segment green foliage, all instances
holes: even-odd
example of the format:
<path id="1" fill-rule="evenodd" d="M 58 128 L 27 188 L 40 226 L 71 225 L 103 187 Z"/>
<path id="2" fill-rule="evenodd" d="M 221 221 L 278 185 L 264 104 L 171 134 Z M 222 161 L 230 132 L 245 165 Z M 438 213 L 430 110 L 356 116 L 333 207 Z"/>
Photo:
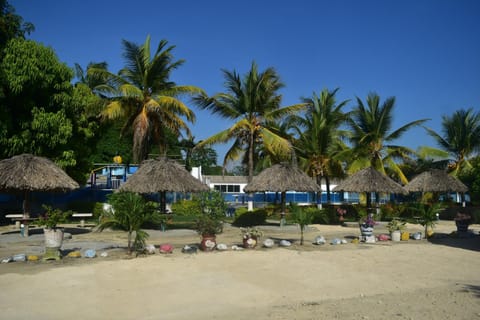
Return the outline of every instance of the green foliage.
<path id="1" fill-rule="evenodd" d="M 460 172 L 458 178 L 469 188 L 469 192 L 471 200 L 474 205 L 480 205 L 480 156 L 477 156 L 469 160 L 471 167 L 465 169 Z"/>
<path id="2" fill-rule="evenodd" d="M 397 176 L 402 183 L 407 183 L 407 180 L 399 165 L 399 159 L 409 159 L 413 151 L 405 147 L 394 144 L 394 141 L 401 137 L 406 131 L 413 127 L 423 124 L 428 119 L 417 120 L 404 125 L 396 130 L 392 130 L 393 124 L 393 118 L 395 103 L 395 97 L 390 97 L 380 104 L 380 97 L 374 93 L 367 95 L 366 106 L 361 99 L 357 97 L 357 105 L 351 113 L 350 124 L 352 132 L 350 137 L 353 147 L 351 150 L 347 150 L 342 156 L 342 158 L 349 161 L 349 172 L 354 172 L 366 167 L 370 166 L 385 174 L 385 168 Z"/>
<path id="3" fill-rule="evenodd" d="M 264 224 L 266 220 L 267 216 L 267 211 L 264 209 L 256 209 L 252 211 L 247 211 L 247 209 L 240 208 L 235 211 L 235 219 L 232 224 L 237 227 L 249 227 Z"/>
<path id="4" fill-rule="evenodd" d="M 196 221 L 195 227 L 198 233 L 199 234 L 203 236 L 210 236 L 218 234 L 222 232 L 223 230 L 223 222 L 219 219 L 214 217 L 207 214 L 203 214 L 198 217 Z"/>
<path id="5" fill-rule="evenodd" d="M 428 237 L 428 229 L 431 228 L 432 230 L 437 223 L 437 218 L 436 214 L 440 212 L 444 207 L 443 203 L 436 202 L 438 203 L 427 204 L 429 203 L 414 203 L 410 208 L 416 212 L 417 212 L 420 217 L 420 224 L 425 227 L 425 237 Z"/>
<path id="6" fill-rule="evenodd" d="M 156 211 L 156 204 L 153 202 L 148 202 L 139 194 L 128 192 L 119 192 L 117 193 L 113 193 L 108 196 L 108 203 L 112 205 L 112 212 L 104 212 L 104 213 L 99 226 L 99 231 L 102 231 L 107 228 L 113 228 L 122 230 L 128 232 L 128 249 L 131 254 L 133 249 L 142 251 L 145 246 L 145 242 L 149 235 L 147 232 L 141 230 L 141 226 L 147 222 L 159 219 L 159 215 Z M 135 231 L 135 237 L 133 247 L 132 244 L 132 236 Z"/>
<path id="7" fill-rule="evenodd" d="M 199 201 L 191 200 L 181 200 L 174 203 L 173 203 L 171 208 L 173 213 L 174 214 L 180 216 L 195 216 L 199 215 L 202 211 Z"/>
<path id="8" fill-rule="evenodd" d="M 125 40 L 123 42 L 123 53 L 126 63 L 124 68 L 117 74 L 107 71 L 104 66 L 94 65 L 87 70 L 88 76 L 94 79 L 108 79 L 102 87 L 100 94 L 110 97 L 108 103 L 102 112 L 102 118 L 107 119 L 120 119 L 124 124 L 124 132 L 131 132 L 133 136 L 133 161 L 139 163 L 147 157 L 152 145 L 158 146 L 160 155 L 165 155 L 169 146 L 167 132 L 173 133 L 176 138 L 183 131 L 190 134 L 186 121 L 194 122 L 195 114 L 178 97 L 182 95 L 190 95 L 204 92 L 195 86 L 177 86 L 170 78 L 172 72 L 183 64 L 185 60 L 174 60 L 173 52 L 174 46 L 170 46 L 166 40 L 161 40 L 156 50 L 150 51 L 150 36 L 147 36 L 145 42 L 141 45 Z"/>
<path id="9" fill-rule="evenodd" d="M 403 231 L 406 227 L 406 222 L 401 221 L 397 219 L 393 219 L 387 224 L 387 228 L 390 233 L 391 233 L 394 231 Z"/>
<path id="10" fill-rule="evenodd" d="M 194 202 L 190 205 L 191 213 L 197 215 L 196 226 L 197 232 L 202 235 L 214 235 L 223 232 L 223 222 L 222 220 L 225 215 L 227 209 L 227 205 L 224 200 L 223 195 L 217 191 L 208 191 L 196 196 L 190 201 Z"/>
<path id="11" fill-rule="evenodd" d="M 212 191 L 203 192 L 199 195 L 194 197 L 194 201 L 197 201 L 200 207 L 202 213 L 210 216 L 217 219 L 225 217 L 228 207 L 221 193 L 217 191 L 211 190 Z"/>
<path id="12" fill-rule="evenodd" d="M 72 70 L 59 61 L 53 50 L 35 42 L 21 39 L 14 39 L 8 43 L 4 50 L 4 57 L 0 64 L 0 84 L 3 94 L 0 98 L 0 157 L 5 158 L 16 154 L 29 153 L 50 158 L 82 185 L 86 179 L 85 173 L 90 171 L 91 167 L 88 158 L 92 150 L 93 142 L 96 137 L 97 124 L 90 109 L 98 99 L 90 91 L 70 85 L 73 74 Z"/>
<path id="13" fill-rule="evenodd" d="M 254 163 L 259 156 L 259 151 L 263 150 L 272 155 L 291 155 L 293 149 L 289 141 L 277 133 L 276 126 L 271 124 L 281 120 L 284 116 L 297 112 L 305 107 L 301 104 L 280 108 L 281 97 L 279 90 L 284 86 L 274 68 L 267 68 L 264 72 L 259 72 L 256 62 L 252 62 L 250 70 L 242 77 L 235 71 L 223 70 L 226 92 L 208 96 L 203 93 L 194 99 L 200 108 L 210 110 L 224 118 L 236 121 L 231 127 L 216 134 L 202 141 L 198 146 L 205 146 L 233 141 L 232 145 L 224 157 L 224 165 L 243 156 L 242 163 L 247 164 L 247 173 L 250 179 L 253 177 Z"/>
<path id="14" fill-rule="evenodd" d="M 320 209 L 312 207 L 308 207 L 303 209 L 305 211 L 309 214 L 312 215 L 312 224 L 328 224 L 333 223 L 332 217 L 333 215 L 333 209 L 329 208 Z"/>
<path id="15" fill-rule="evenodd" d="M 28 22 L 24 22 L 22 17 L 16 14 L 15 8 L 11 5 L 5 0 L 0 0 L 0 48 L 4 48 L 7 42 L 12 39 L 17 38 L 24 38 L 26 34 L 30 34 L 30 32 L 34 31 L 34 25 Z"/>
<path id="16" fill-rule="evenodd" d="M 314 217 L 312 213 L 314 212 L 308 210 L 308 211 L 301 208 L 296 204 L 291 202 L 290 207 L 290 211 L 294 222 L 298 224 L 300 228 L 301 237 L 300 240 L 300 245 L 303 245 L 304 239 L 304 231 L 308 225 L 312 223 Z"/>
<path id="17" fill-rule="evenodd" d="M 38 226 L 44 226 L 49 229 L 53 229 L 57 227 L 58 224 L 67 222 L 69 217 L 72 215 L 72 211 L 65 211 L 65 212 L 59 209 L 53 209 L 51 206 L 43 205 L 43 207 L 46 211 L 45 214 L 40 216 L 37 222 Z"/>

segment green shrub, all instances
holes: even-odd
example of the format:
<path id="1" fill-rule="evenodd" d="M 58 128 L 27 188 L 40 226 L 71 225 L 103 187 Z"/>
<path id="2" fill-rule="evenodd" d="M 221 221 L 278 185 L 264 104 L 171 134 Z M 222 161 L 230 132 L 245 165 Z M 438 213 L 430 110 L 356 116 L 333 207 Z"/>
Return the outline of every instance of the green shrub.
<path id="1" fill-rule="evenodd" d="M 249 227 L 264 224 L 266 220 L 267 216 L 267 211 L 264 209 L 255 209 L 254 211 L 240 210 L 244 208 L 240 208 L 236 210 L 235 219 L 232 224 L 237 227 Z"/>
<path id="2" fill-rule="evenodd" d="M 307 212 L 312 215 L 312 224 L 327 224 L 331 223 L 330 217 L 328 211 L 327 213 L 327 209 L 321 209 L 310 207 L 303 209 Z"/>
<path id="3" fill-rule="evenodd" d="M 179 216 L 192 216 L 197 215 L 201 213 L 201 209 L 199 201 L 193 200 L 182 200 L 172 204 L 172 213 Z"/>

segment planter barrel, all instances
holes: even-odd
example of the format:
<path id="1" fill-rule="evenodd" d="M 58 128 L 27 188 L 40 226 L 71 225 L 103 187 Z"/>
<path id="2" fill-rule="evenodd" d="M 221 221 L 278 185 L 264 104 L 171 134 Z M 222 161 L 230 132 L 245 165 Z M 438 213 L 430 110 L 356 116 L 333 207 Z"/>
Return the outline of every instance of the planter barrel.
<path id="1" fill-rule="evenodd" d="M 204 235 L 203 237 L 202 235 L 202 240 L 200 246 L 201 250 L 204 251 L 213 251 L 216 247 L 216 236 L 212 235 Z"/>
<path id="2" fill-rule="evenodd" d="M 45 254 L 42 260 L 60 260 L 61 256 L 60 249 L 63 243 L 64 235 L 64 230 L 55 228 L 51 229 L 44 229 L 45 243 Z"/>
<path id="3" fill-rule="evenodd" d="M 398 230 L 394 231 L 392 231 L 391 234 L 391 240 L 397 242 L 399 242 L 401 239 L 401 232 Z"/>
<path id="4" fill-rule="evenodd" d="M 243 247 L 247 249 L 251 249 L 255 248 L 258 242 L 257 239 L 257 237 L 244 237 L 243 240 Z"/>
<path id="5" fill-rule="evenodd" d="M 469 224 L 461 221 L 456 221 L 457 232 L 467 232 L 468 230 Z"/>

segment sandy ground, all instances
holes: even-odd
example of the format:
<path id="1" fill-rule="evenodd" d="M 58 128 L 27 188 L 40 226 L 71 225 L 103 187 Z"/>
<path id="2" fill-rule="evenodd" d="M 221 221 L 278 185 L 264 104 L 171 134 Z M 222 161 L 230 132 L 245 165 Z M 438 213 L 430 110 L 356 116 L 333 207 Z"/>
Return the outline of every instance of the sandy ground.
<path id="1" fill-rule="evenodd" d="M 359 235 L 358 228 L 348 228 L 337 226 L 311 226 L 305 233 L 305 246 L 298 245 L 299 233 L 297 227 L 264 226 L 265 236 L 276 240 L 287 239 L 294 241 L 293 247 L 204 253 L 188 255 L 180 252 L 182 245 L 199 243 L 198 235 L 188 230 L 150 231 L 150 244 L 172 243 L 176 248 L 172 255 L 156 255 L 127 259 L 122 248 L 126 242 L 124 234 L 119 232 L 81 233 L 70 225 L 73 238 L 64 242 L 63 250 L 95 248 L 98 253 L 106 252 L 110 255 L 104 259 L 66 258 L 59 262 L 21 262 L 0 264 L 0 319 L 166 319 L 465 319 L 480 319 L 480 225 L 471 226 L 475 234 L 467 238 L 447 237 L 456 228 L 452 222 L 442 221 L 436 228 L 438 238 L 428 241 L 386 242 L 316 246 L 311 243 L 316 236 L 323 235 L 329 240 L 336 237 L 349 240 Z M 0 257 L 21 253 L 41 253 L 43 235 L 35 233 L 27 239 L 8 232 L 0 235 Z M 239 229 L 228 227 L 218 240 L 229 245 L 240 244 Z M 409 225 L 409 231 L 421 230 L 421 226 Z M 375 233 L 386 231 L 379 225 Z"/>

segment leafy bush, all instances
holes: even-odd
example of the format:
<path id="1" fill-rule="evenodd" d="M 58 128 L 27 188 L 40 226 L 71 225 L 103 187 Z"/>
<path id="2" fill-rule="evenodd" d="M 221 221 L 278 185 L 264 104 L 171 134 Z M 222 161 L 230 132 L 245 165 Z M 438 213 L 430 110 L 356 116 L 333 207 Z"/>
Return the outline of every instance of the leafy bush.
<path id="1" fill-rule="evenodd" d="M 172 204 L 172 210 L 173 214 L 181 216 L 188 216 L 199 215 L 201 212 L 200 202 L 195 200 L 182 200 Z"/>
<path id="2" fill-rule="evenodd" d="M 312 223 L 313 219 L 313 217 L 312 210 L 303 209 L 301 208 L 296 204 L 292 203 L 290 206 L 290 210 L 292 214 L 293 221 L 299 224 L 301 234 L 300 243 L 300 245 L 303 245 L 304 239 L 304 231 L 307 226 Z"/>
<path id="3" fill-rule="evenodd" d="M 145 246 L 146 240 L 149 236 L 147 232 L 141 230 L 141 226 L 148 221 L 158 221 L 159 215 L 156 211 L 156 203 L 146 201 L 141 195 L 130 192 L 119 192 L 117 193 L 113 193 L 108 196 L 108 201 L 112 206 L 112 212 L 104 211 L 101 222 L 99 226 L 99 231 L 102 231 L 107 228 L 113 228 L 123 230 L 128 232 L 128 250 L 130 254 L 134 249 L 141 252 Z M 132 247 L 132 239 L 133 233 L 135 233 L 135 236 Z"/>
<path id="4" fill-rule="evenodd" d="M 238 227 L 249 227 L 257 225 L 261 225 L 265 223 L 267 216 L 267 211 L 264 209 L 256 209 L 253 211 L 239 210 L 243 208 L 236 209 L 235 218 L 232 224 Z"/>
<path id="5" fill-rule="evenodd" d="M 303 209 L 307 212 L 312 215 L 312 224 L 330 224 L 331 222 L 331 218 L 329 214 L 328 209 L 321 209 L 310 207 Z"/>

